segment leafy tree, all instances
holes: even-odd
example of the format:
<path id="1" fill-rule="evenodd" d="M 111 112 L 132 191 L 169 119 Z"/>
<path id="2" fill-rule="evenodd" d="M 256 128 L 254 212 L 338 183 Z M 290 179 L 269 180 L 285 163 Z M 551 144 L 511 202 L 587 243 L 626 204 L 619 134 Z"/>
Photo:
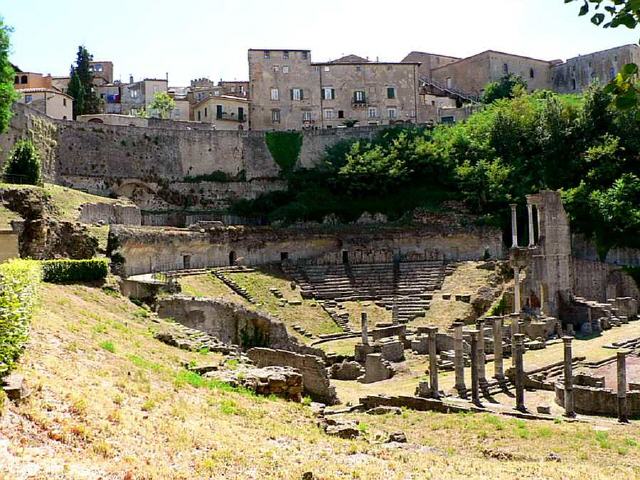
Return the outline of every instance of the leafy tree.
<path id="1" fill-rule="evenodd" d="M 2 17 L 0 17 L 0 133 L 3 133 L 7 128 L 12 115 L 11 107 L 14 101 L 19 97 L 14 88 L 14 77 L 15 73 L 8 57 L 10 46 L 10 34 L 12 30 L 10 27 L 4 24 Z"/>
<path id="2" fill-rule="evenodd" d="M 73 109 L 74 119 L 79 115 L 100 113 L 101 102 L 95 92 L 93 84 L 94 76 L 90 69 L 90 62 L 94 59 L 84 46 L 78 46 L 77 57 L 75 66 L 71 65 L 68 94 L 74 98 Z"/>
<path id="3" fill-rule="evenodd" d="M 492 82 L 486 85 L 482 98 L 482 103 L 489 104 L 497 100 L 507 98 L 513 98 L 518 91 L 527 91 L 527 83 L 519 76 L 513 74 L 509 74 L 504 76 L 499 80 L 495 82 Z"/>
<path id="4" fill-rule="evenodd" d="M 5 165 L 4 171 L 7 181 L 14 183 L 23 183 L 35 185 L 40 185 L 42 181 L 41 174 L 41 163 L 39 154 L 31 140 L 22 139 L 17 141 L 10 154 Z"/>
<path id="5" fill-rule="evenodd" d="M 168 93 L 164 92 L 157 92 L 154 96 L 153 100 L 149 106 L 150 110 L 155 111 L 160 118 L 165 119 L 170 118 L 171 113 L 175 108 L 175 101 Z"/>
<path id="6" fill-rule="evenodd" d="M 640 22 L 640 0 L 564 0 L 564 3 L 583 2 L 578 15 L 582 16 L 591 15 L 591 22 L 604 28 L 615 28 L 622 26 L 632 29 L 636 28 Z M 636 107 L 640 102 L 640 89 L 637 83 L 638 65 L 632 63 L 626 65 L 606 87 L 607 92 L 614 94 L 616 105 L 622 109 L 628 109 Z"/>

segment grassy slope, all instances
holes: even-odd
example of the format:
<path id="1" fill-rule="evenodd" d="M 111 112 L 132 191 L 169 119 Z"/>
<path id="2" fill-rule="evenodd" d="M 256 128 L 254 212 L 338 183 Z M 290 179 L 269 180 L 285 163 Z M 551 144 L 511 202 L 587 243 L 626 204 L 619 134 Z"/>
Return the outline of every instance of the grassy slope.
<path id="1" fill-rule="evenodd" d="M 320 479 L 491 478 L 632 478 L 639 475 L 640 449 L 636 443 L 640 429 L 637 425 L 622 427 L 607 422 L 604 431 L 582 424 L 522 422 L 484 415 L 472 416 L 431 414 L 407 412 L 400 416 L 358 416 L 368 440 L 349 441 L 330 438 L 318 430 L 308 408 L 282 401 L 264 399 L 219 388 L 198 388 L 179 380 L 182 361 L 218 361 L 218 357 L 183 352 L 154 341 L 148 330 L 155 324 L 129 301 L 86 286 L 43 286 L 43 304 L 33 323 L 32 342 L 20 368 L 34 391 L 28 402 L 10 409 L 0 422 L 0 479 L 25 478 L 27 471 L 37 472 L 28 478 L 87 478 L 122 479 L 130 471 L 133 478 L 184 479 L 299 479 L 305 471 L 313 471 Z M 410 442 L 402 447 L 376 443 L 379 432 L 390 432 L 404 430 Z M 551 451 L 563 457 L 560 463 L 543 461 Z M 485 456 L 492 451 L 504 454 L 501 461 Z"/>
<path id="2" fill-rule="evenodd" d="M 299 288 L 292 290 L 287 279 L 277 276 L 277 272 L 261 271 L 255 271 L 246 273 L 231 273 L 227 275 L 247 290 L 261 306 L 251 305 L 216 278 L 210 275 L 202 275 L 186 277 L 179 280 L 184 292 L 189 295 L 218 298 L 241 303 L 250 308 L 256 309 L 273 315 L 281 319 L 289 328 L 289 333 L 296 335 L 302 340 L 309 342 L 310 340 L 299 335 L 289 327 L 298 324 L 315 335 L 340 332 L 341 330 L 322 308 L 314 300 L 302 300 Z M 302 301 L 302 305 L 291 305 L 279 306 L 279 300 L 269 291 L 269 287 L 276 287 L 281 291 L 285 299 Z"/>

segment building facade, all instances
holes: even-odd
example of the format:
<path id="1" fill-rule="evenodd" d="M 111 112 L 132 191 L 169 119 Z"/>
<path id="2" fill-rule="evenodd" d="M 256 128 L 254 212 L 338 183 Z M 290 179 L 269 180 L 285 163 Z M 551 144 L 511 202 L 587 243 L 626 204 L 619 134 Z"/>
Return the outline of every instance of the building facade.
<path id="1" fill-rule="evenodd" d="M 568 59 L 565 63 L 555 64 L 551 70 L 551 84 L 549 88 L 560 93 L 578 93 L 584 90 L 594 83 L 604 85 L 614 78 L 624 65 L 631 63 L 640 64 L 640 46 L 631 44 Z"/>
<path id="2" fill-rule="evenodd" d="M 487 84 L 498 80 L 507 75 L 512 74 L 519 76 L 526 81 L 530 91 L 550 88 L 550 70 L 554 62 L 536 59 L 528 57 L 490 50 L 432 69 L 431 78 L 434 82 L 451 90 L 462 92 L 471 96 L 481 96 Z"/>
<path id="3" fill-rule="evenodd" d="M 455 57 L 424 52 L 414 51 L 408 54 L 402 61 L 404 63 L 419 63 L 418 71 L 421 79 L 431 79 L 432 74 L 431 73 L 433 69 L 441 67 L 462 59 Z"/>
<path id="4" fill-rule="evenodd" d="M 313 63 L 310 50 L 263 50 L 251 49 L 249 53 L 249 97 L 251 101 L 250 128 L 257 130 L 295 130 L 305 128 L 335 128 L 347 125 L 376 125 L 418 122 L 419 95 L 418 63 L 374 62 L 352 55 L 331 62 Z"/>
<path id="5" fill-rule="evenodd" d="M 214 124 L 217 130 L 243 130 L 248 128 L 249 100 L 245 98 L 221 95 L 216 97 L 209 97 L 194 105 L 193 109 L 195 121 Z"/>
<path id="6" fill-rule="evenodd" d="M 51 88 L 26 88 L 18 90 L 20 96 L 17 102 L 23 103 L 45 115 L 55 119 L 64 120 L 73 120 L 73 98 L 66 94 Z"/>

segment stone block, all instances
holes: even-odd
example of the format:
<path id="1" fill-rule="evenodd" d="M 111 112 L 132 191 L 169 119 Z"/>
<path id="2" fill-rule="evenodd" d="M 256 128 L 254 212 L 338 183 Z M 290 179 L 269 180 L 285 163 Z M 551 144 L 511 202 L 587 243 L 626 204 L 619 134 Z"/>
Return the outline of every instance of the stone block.
<path id="1" fill-rule="evenodd" d="M 373 383 L 389 379 L 394 375 L 395 371 L 387 361 L 386 362 L 380 353 L 375 353 L 367 355 L 365 365 L 365 375 L 357 381 L 363 383 Z"/>
<path id="2" fill-rule="evenodd" d="M 404 351 L 404 343 L 397 339 L 386 339 L 378 343 L 380 346 L 380 351 L 384 359 L 391 362 L 400 362 L 405 360 Z"/>

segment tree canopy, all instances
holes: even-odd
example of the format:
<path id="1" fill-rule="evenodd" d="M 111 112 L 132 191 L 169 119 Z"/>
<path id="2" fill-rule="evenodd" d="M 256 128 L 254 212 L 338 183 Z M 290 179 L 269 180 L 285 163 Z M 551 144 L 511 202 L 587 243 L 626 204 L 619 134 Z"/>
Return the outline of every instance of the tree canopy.
<path id="1" fill-rule="evenodd" d="M 12 30 L 9 26 L 5 25 L 1 16 L 0 18 L 0 133 L 5 132 L 9 124 L 12 114 L 12 105 L 18 97 L 18 95 L 14 88 L 14 82 L 15 72 L 9 60 L 10 40 L 10 34 Z"/>
<path id="2" fill-rule="evenodd" d="M 166 119 L 170 118 L 172 112 L 175 108 L 175 101 L 168 93 L 164 92 L 157 92 L 148 108 L 151 110 L 161 118 Z"/>
<path id="3" fill-rule="evenodd" d="M 86 48 L 81 45 L 78 49 L 76 60 L 76 64 L 71 66 L 68 94 L 74 98 L 73 109 L 73 114 L 74 118 L 80 115 L 99 113 L 101 105 L 100 100 L 96 94 L 93 83 L 94 76 L 90 68 L 90 63 L 93 58 Z"/>
<path id="4" fill-rule="evenodd" d="M 528 84 L 520 76 L 512 74 L 504 75 L 500 80 L 486 84 L 482 98 L 482 102 L 488 104 L 500 99 L 507 98 L 512 98 L 522 92 L 526 92 Z"/>

